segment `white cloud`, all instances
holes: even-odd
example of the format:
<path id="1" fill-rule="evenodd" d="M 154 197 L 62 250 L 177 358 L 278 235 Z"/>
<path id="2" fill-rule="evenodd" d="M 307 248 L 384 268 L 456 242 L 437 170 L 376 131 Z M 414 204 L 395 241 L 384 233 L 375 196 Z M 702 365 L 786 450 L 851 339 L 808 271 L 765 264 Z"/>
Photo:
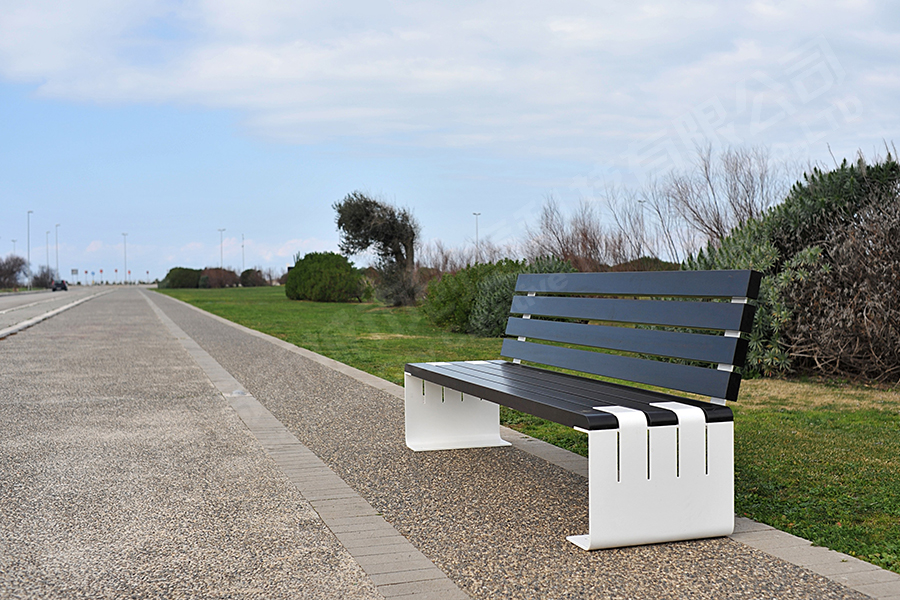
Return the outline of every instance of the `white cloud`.
<path id="1" fill-rule="evenodd" d="M 874 29 L 872 3 L 790 1 L 597 3 L 577 1 L 556 3 L 502 0 L 489 3 L 327 2 L 124 0 L 20 0 L 6 3 L 0 23 L 0 74 L 9 79 L 37 83 L 40 95 L 96 102 L 165 102 L 237 109 L 246 115 L 246 126 L 257 135 L 294 142 L 313 142 L 350 136 L 380 142 L 450 146 L 503 146 L 513 152 L 579 156 L 590 146 L 623 146 L 718 97 L 736 106 L 735 91 L 742 83 L 765 87 L 755 76 L 761 74 L 788 85 L 777 60 L 823 33 L 827 43 L 863 39 L 874 30 L 882 47 L 896 47 L 896 35 Z M 756 95 L 772 112 L 780 105 L 769 89 Z M 822 106 L 798 106 L 796 118 L 822 111 Z M 853 76 L 843 83 L 843 92 L 860 82 Z"/>

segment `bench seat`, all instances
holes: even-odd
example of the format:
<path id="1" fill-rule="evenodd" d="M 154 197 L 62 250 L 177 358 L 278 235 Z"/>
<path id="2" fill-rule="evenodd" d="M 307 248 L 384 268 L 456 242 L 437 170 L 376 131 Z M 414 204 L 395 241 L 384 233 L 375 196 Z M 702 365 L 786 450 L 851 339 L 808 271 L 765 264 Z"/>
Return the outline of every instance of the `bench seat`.
<path id="1" fill-rule="evenodd" d="M 725 406 L 644 389 L 541 369 L 501 360 L 460 362 L 412 363 L 406 365 L 406 372 L 411 375 L 466 394 L 567 426 L 587 431 L 619 428 L 618 420 L 613 414 L 598 412 L 596 406 L 622 406 L 641 411 L 645 414 L 649 426 L 678 425 L 677 415 L 672 411 L 652 404 L 674 401 L 698 407 L 703 411 L 706 422 L 733 422 L 733 411 Z"/>

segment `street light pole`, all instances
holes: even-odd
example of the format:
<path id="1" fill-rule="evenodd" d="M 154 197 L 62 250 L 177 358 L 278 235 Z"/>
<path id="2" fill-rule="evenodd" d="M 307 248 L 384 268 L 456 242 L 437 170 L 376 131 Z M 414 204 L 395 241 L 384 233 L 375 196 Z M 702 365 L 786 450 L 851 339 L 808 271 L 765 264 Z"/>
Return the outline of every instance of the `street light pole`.
<path id="1" fill-rule="evenodd" d="M 12 239 L 13 249 L 13 255 L 15 255 L 16 251 L 16 244 L 17 240 L 16 239 Z"/>
<path id="2" fill-rule="evenodd" d="M 56 267 L 57 277 L 60 277 L 59 264 L 59 256 L 58 233 L 58 228 L 61 224 L 55 224 L 55 243 L 56 263 Z"/>
<path id="3" fill-rule="evenodd" d="M 217 230 L 220 232 L 220 269 L 224 269 L 223 252 L 223 233 L 225 230 L 225 228 L 221 228 Z"/>
<path id="4" fill-rule="evenodd" d="M 30 214 L 34 213 L 30 209 L 27 213 L 27 255 L 26 266 L 28 273 L 28 289 L 31 289 L 33 277 L 32 277 L 30 265 Z"/>
<path id="5" fill-rule="evenodd" d="M 476 247 L 476 263 L 480 258 L 480 252 L 478 232 L 478 217 L 482 214 L 479 212 L 472 212 L 475 217 L 475 229 L 476 233 L 475 237 Z"/>
<path id="6" fill-rule="evenodd" d="M 127 286 L 127 278 L 128 274 L 127 267 L 127 233 L 122 233 L 123 239 L 124 266 L 123 279 Z"/>
<path id="7" fill-rule="evenodd" d="M 49 236 L 50 230 L 46 231 L 46 263 L 48 275 L 50 275 L 49 250 Z M 52 276 L 51 279 L 55 279 Z"/>

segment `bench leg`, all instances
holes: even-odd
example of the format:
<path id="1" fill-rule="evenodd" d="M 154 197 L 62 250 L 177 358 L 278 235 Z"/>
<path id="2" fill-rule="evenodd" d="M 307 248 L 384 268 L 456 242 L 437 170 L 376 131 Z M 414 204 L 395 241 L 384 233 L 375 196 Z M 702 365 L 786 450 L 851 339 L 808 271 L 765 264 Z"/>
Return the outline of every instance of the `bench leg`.
<path id="1" fill-rule="evenodd" d="M 679 422 L 677 426 L 648 427 L 642 412 L 622 407 L 600 407 L 596 408 L 616 415 L 620 425 L 618 430 L 589 431 L 589 535 L 569 536 L 569 541 L 586 550 L 666 542 L 729 535 L 733 530 L 733 423 L 706 423 L 703 412 L 697 407 L 671 402 L 658 404 L 677 413 Z"/>
<path id="2" fill-rule="evenodd" d="M 405 373 L 405 418 L 406 444 L 411 450 L 418 451 L 503 446 L 511 445 L 499 436 L 499 405 L 411 376 Z"/>

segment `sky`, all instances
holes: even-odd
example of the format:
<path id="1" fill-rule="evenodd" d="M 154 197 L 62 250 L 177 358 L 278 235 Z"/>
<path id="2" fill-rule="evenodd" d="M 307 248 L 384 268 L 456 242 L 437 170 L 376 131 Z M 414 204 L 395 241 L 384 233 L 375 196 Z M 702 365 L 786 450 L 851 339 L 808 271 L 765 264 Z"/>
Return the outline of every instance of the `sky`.
<path id="1" fill-rule="evenodd" d="M 535 226 L 545 199 L 555 197 L 565 209 L 582 201 L 599 202 L 609 186 L 634 187 L 652 177 L 690 166 L 696 146 L 767 147 L 774 157 L 830 165 L 859 151 L 875 155 L 900 137 L 900 10 L 888 1 L 545 1 L 515 0 L 435 2 L 408 1 L 158 0 L 0 0 L 0 256 L 29 254 L 33 268 L 50 263 L 71 279 L 71 269 L 120 280 L 127 267 L 133 279 L 162 278 L 171 266 L 285 269 L 298 253 L 339 250 L 333 205 L 355 189 L 414 212 L 423 238 L 457 248 L 474 244 L 477 211 L 480 238 L 503 244 Z"/>

